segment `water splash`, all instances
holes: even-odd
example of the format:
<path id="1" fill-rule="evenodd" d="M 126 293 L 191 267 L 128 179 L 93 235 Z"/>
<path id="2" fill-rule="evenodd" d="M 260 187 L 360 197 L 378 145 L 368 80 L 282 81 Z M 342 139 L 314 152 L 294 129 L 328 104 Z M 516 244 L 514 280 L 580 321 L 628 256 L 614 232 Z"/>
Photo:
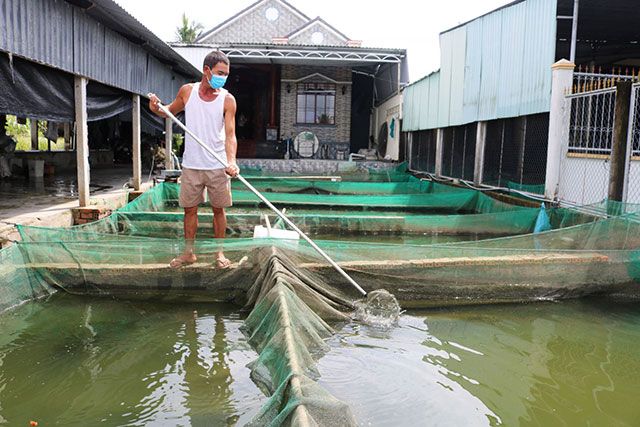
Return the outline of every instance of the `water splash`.
<path id="1" fill-rule="evenodd" d="M 385 329 L 390 328 L 396 324 L 402 311 L 395 296 L 384 289 L 380 289 L 368 293 L 366 299 L 356 302 L 356 309 L 354 315 L 355 319 L 367 325 Z"/>

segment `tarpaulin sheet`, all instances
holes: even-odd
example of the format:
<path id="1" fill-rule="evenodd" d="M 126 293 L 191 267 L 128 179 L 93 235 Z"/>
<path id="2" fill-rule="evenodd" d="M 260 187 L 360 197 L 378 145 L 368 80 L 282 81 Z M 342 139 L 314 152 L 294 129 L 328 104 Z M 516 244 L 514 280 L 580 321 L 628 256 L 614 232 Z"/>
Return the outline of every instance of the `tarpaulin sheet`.
<path id="1" fill-rule="evenodd" d="M 50 120 L 60 122 L 70 122 L 74 120 L 74 82 L 73 75 L 62 71 L 13 56 L 2 54 L 0 60 L 0 114 L 9 114 L 43 120 Z M 97 82 L 91 81 L 87 84 L 87 113 L 89 121 L 105 119 L 131 109 L 132 103 L 131 94 Z"/>

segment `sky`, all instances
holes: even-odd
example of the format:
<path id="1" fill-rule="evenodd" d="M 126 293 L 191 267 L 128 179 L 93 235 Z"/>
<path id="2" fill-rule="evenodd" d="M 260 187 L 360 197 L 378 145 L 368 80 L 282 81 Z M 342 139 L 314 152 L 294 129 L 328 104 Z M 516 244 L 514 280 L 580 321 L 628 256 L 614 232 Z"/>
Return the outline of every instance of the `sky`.
<path id="1" fill-rule="evenodd" d="M 410 80 L 414 81 L 429 73 L 438 69 L 440 64 L 439 33 L 513 1 L 511 0 L 325 0 L 320 1 L 302 0 L 287 0 L 294 6 L 311 18 L 319 16 L 352 39 L 363 41 L 363 46 L 389 48 L 403 48 L 408 50 Z M 196 0 L 115 0 L 120 5 L 163 40 L 168 42 L 176 40 L 175 31 L 180 23 L 182 14 L 185 13 L 189 19 L 200 23 L 208 30 L 256 1 L 254 0 L 212 1 Z"/>

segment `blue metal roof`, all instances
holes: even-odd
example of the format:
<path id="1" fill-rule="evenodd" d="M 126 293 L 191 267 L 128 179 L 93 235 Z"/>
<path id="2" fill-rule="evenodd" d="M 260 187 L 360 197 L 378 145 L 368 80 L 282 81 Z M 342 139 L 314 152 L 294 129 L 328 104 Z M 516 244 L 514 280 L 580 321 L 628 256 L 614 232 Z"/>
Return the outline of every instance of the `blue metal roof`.
<path id="1" fill-rule="evenodd" d="M 441 70 L 405 87 L 404 93 L 403 118 L 403 131 L 422 130 L 461 125 L 473 122 L 520 116 L 549 111 L 551 88 L 551 66 L 555 59 L 556 33 L 556 0 L 525 0 L 508 5 L 440 34 Z"/>

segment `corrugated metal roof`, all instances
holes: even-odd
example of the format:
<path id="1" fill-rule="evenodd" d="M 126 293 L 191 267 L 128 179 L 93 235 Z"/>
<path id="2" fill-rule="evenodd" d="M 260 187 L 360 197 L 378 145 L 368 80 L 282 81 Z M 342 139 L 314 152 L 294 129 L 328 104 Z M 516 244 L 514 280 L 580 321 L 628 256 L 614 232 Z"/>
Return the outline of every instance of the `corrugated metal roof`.
<path id="1" fill-rule="evenodd" d="M 405 87 L 405 95 L 410 94 L 410 102 L 405 101 L 403 130 L 415 130 L 462 125 L 467 123 L 539 113 L 549 111 L 551 87 L 551 67 L 555 58 L 556 20 L 556 0 L 523 0 L 511 4 L 441 34 L 441 69 L 438 74 L 439 86 L 437 101 L 433 101 L 433 91 L 429 90 L 428 108 L 416 102 L 418 93 L 423 94 L 425 85 L 432 89 L 435 73 Z M 425 114 L 430 116 L 416 118 Z"/>
<path id="2" fill-rule="evenodd" d="M 200 72 L 112 0 L 93 0 L 86 3 L 92 7 L 85 10 L 62 0 L 1 0 L 0 5 L 0 50 L 71 73 L 82 75 L 96 81 L 134 93 L 145 95 L 151 91 L 158 93 L 164 100 L 175 96 L 172 82 L 176 80 L 183 83 L 198 77 Z M 158 67 L 155 71 L 155 79 L 150 79 L 149 64 L 156 62 Z"/>
<path id="3" fill-rule="evenodd" d="M 169 45 L 173 47 L 183 48 L 197 48 L 208 47 L 212 49 L 221 48 L 248 48 L 267 49 L 271 48 L 282 49 L 295 49 L 314 50 L 320 48 L 324 50 L 329 50 L 349 52 L 368 53 L 387 53 L 401 55 L 406 55 L 406 49 L 398 48 L 361 47 L 359 47 L 313 44 L 292 44 L 256 43 L 238 42 L 216 43 L 194 43 L 190 44 L 174 42 Z"/>

